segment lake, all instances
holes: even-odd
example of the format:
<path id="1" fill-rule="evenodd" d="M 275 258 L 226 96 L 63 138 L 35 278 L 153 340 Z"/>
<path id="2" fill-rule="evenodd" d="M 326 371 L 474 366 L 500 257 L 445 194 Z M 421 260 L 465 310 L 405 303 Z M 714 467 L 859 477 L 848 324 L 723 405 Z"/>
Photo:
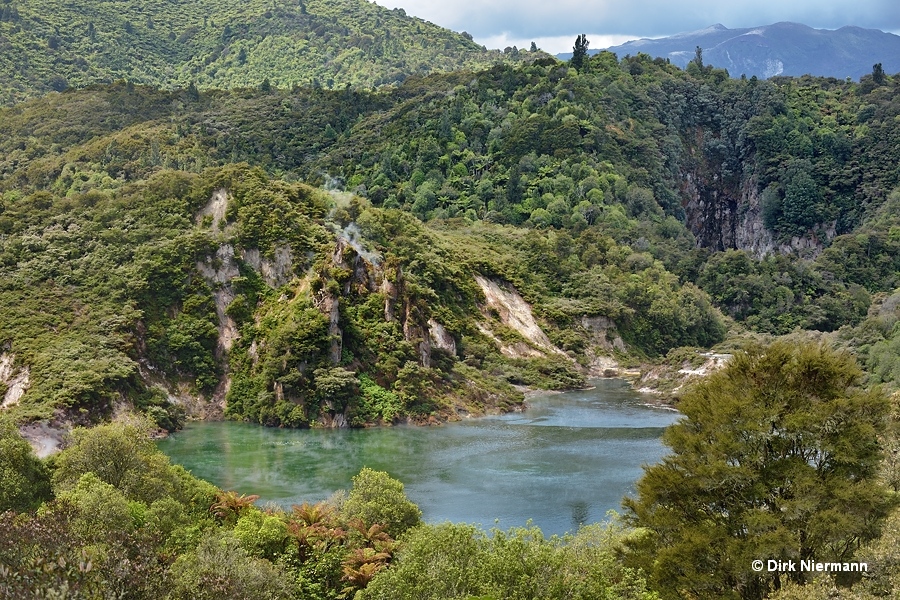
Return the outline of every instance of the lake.
<path id="1" fill-rule="evenodd" d="M 526 412 L 477 418 L 435 427 L 396 426 L 354 430 L 297 430 L 269 428 L 238 422 L 197 422 L 159 442 L 160 449 L 176 463 L 224 489 L 261 496 L 261 502 L 274 502 L 283 506 L 325 499 L 338 489 L 349 489 L 352 477 L 364 466 L 385 471 L 404 483 L 407 496 L 421 507 L 425 521 L 478 523 L 486 528 L 522 526 L 530 519 L 548 535 L 576 530 L 579 524 L 604 520 L 607 510 L 619 510 L 623 496 L 634 492 L 633 483 L 642 475 L 641 465 L 658 462 L 667 451 L 660 440 L 663 429 L 680 418 L 678 412 L 652 406 L 648 397 L 633 391 L 623 380 L 591 380 L 592 389 L 530 397 Z"/>

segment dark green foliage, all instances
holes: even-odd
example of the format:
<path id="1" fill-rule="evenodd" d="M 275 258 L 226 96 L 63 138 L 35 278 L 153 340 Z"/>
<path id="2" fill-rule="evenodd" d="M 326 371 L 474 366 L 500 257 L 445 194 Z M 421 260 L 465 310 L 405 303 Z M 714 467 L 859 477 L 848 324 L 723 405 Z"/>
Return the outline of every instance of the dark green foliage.
<path id="1" fill-rule="evenodd" d="M 830 277 L 820 268 L 779 255 L 769 256 L 761 261 L 755 261 L 744 252 L 731 250 L 712 256 L 701 269 L 697 283 L 709 293 L 713 300 L 733 317 L 746 323 L 755 330 L 779 334 L 787 333 L 798 327 L 805 329 L 834 330 L 845 324 L 855 324 L 864 317 L 870 301 L 870 295 L 864 287 L 846 277 Z M 833 256 L 833 250 L 829 249 L 823 256 Z M 817 265 L 826 264 L 821 256 Z"/>
<path id="2" fill-rule="evenodd" d="M 361 88 L 395 84 L 412 75 L 466 68 L 484 68 L 498 62 L 519 60 L 523 58 L 484 49 L 468 37 L 361 0 L 272 4 L 270 0 L 222 1 L 202 0 L 178 6 L 156 0 L 138 5 L 122 4 L 112 11 L 102 0 L 80 0 L 62 7 L 46 0 L 33 0 L 0 7 L 0 35 L 5 40 L 0 62 L 0 105 L 40 95 L 54 88 L 49 77 L 59 75 L 76 88 L 133 77 L 136 83 L 167 88 L 183 88 L 193 81 L 201 88 L 250 88 L 268 79 L 273 87 L 286 88 L 321 81 L 338 90 L 348 85 Z"/>
<path id="3" fill-rule="evenodd" d="M 181 384 L 207 396 L 229 375 L 226 415 L 274 426 L 356 426 L 509 409 L 522 403 L 510 383 L 561 389 L 585 383 L 576 362 L 600 346 L 683 364 L 679 346 L 709 347 L 725 338 L 723 311 L 751 330 L 779 334 L 799 328 L 835 330 L 869 368 L 869 382 L 895 386 L 899 375 L 896 289 L 900 264 L 898 82 L 877 70 L 859 83 L 823 79 L 732 80 L 697 57 L 685 72 L 643 54 L 618 60 L 609 53 L 582 55 L 574 70 L 547 56 L 529 65 L 424 77 L 434 69 L 493 61 L 470 41 L 366 3 L 195 2 L 173 17 L 169 6 L 146 4 L 146 12 L 46 8 L 39 0 L 0 7 L 0 40 L 42 49 L 8 75 L 15 52 L 0 52 L 1 102 L 127 75 L 129 80 L 31 100 L 0 111 L 0 340 L 10 368 L 29 373 L 31 386 L 10 413 L 18 419 L 50 416 L 55 409 L 97 420 L 128 401 L 165 429 L 177 429 L 184 415 L 159 385 Z M 620 547 L 593 529 L 565 541 L 544 539 L 533 529 L 486 535 L 470 527 L 419 527 L 420 513 L 388 475 L 363 470 L 341 509 L 320 505 L 262 513 L 249 496 L 217 491 L 156 454 L 143 425 L 75 430 L 72 445 L 54 461 L 57 499 L 33 517 L 2 515 L 0 591 L 14 599 L 67 589 L 73 597 L 347 597 L 374 581 L 362 597 L 646 597 L 642 576 L 619 565 Z M 877 477 L 880 444 L 893 443 L 880 395 L 857 390 L 860 372 L 845 358 L 818 347 L 779 345 L 738 354 L 729 368 L 689 391 L 681 407 L 687 418 L 666 435 L 675 455 L 649 470 L 629 508 L 644 532 L 627 541 L 664 596 L 758 597 L 783 582 L 749 572 L 749 561 L 757 557 L 843 559 L 875 534 L 888 505 Z M 49 496 L 47 473 L 13 430 L 0 423 L 2 507 L 28 511 Z M 540 328 L 565 357 L 511 325 L 474 277 L 528 303 Z M 802 244 L 807 239 L 824 248 L 814 260 L 774 254 L 758 260 L 735 245 Z M 317 192 L 297 179 L 345 188 L 369 200 Z M 742 214 L 758 234 L 760 218 L 773 239 L 740 239 Z M 220 189 L 228 194 L 227 212 L 214 216 L 203 208 Z M 392 568 L 393 538 L 406 534 L 407 550 Z M 880 474 L 896 490 L 896 467 L 886 462 Z M 239 334 L 229 352 L 220 332 L 227 325 Z M 428 45 L 409 35 L 414 27 L 431 32 Z M 432 321 L 442 325 L 441 350 L 432 339 Z M 131 76 L 137 55 L 143 56 L 141 76 Z"/>
<path id="4" fill-rule="evenodd" d="M 320 312 L 302 301 L 288 308 L 264 315 L 259 327 L 259 335 L 267 340 L 266 348 L 256 361 L 251 360 L 243 346 L 233 354 L 233 367 L 236 371 L 235 378 L 228 396 L 227 414 L 244 418 L 268 425 L 302 426 L 317 416 L 319 404 L 315 394 L 314 368 L 327 364 L 328 332 L 328 321 Z M 269 392 L 277 384 L 285 397 L 283 403 L 276 408 Z"/>
<path id="5" fill-rule="evenodd" d="M 695 49 L 695 56 L 692 62 L 696 65 L 697 68 L 701 70 L 704 68 L 703 57 L 703 51 L 702 47 L 698 46 Z"/>
<path id="6" fill-rule="evenodd" d="M 134 402 L 135 408 L 145 413 L 156 426 L 169 432 L 173 432 L 182 428 L 186 419 L 186 412 L 183 407 L 170 401 L 160 389 L 149 389 L 135 397 Z"/>
<path id="7" fill-rule="evenodd" d="M 173 587 L 169 567 L 176 555 L 196 546 L 200 531 L 212 526 L 207 511 L 213 499 L 215 487 L 193 477 L 180 467 L 172 467 L 140 428 L 116 423 L 93 430 L 75 430 L 75 443 L 55 457 L 57 490 L 57 500 L 44 503 L 34 516 L 9 512 L 0 514 L 0 596 L 13 599 L 52 598 L 62 593 L 71 598 L 113 598 L 152 599 L 165 597 Z M 103 479 L 118 481 L 122 487 L 114 486 Z"/>
<path id="8" fill-rule="evenodd" d="M 202 538 L 194 550 L 179 557 L 171 569 L 171 578 L 174 585 L 170 597 L 179 600 L 202 600 L 264 598 L 276 600 L 292 598 L 295 592 L 286 574 L 267 560 L 255 558 L 244 549 L 238 539 L 229 533 L 210 532 Z"/>
<path id="9" fill-rule="evenodd" d="M 137 380 L 136 364 L 143 349 L 163 371 L 173 376 L 193 377 L 201 388 L 215 384 L 217 367 L 214 360 L 216 317 L 206 284 L 194 272 L 197 258 L 209 251 L 209 240 L 192 233 L 191 178 L 185 174 L 160 173 L 148 181 L 133 185 L 114 195 L 98 194 L 81 196 L 75 201 L 50 195 L 12 204 L 4 214 L 15 218 L 15 235 L 5 237 L 1 245 L 3 284 L 0 293 L 5 303 L 0 329 L 17 361 L 30 367 L 33 384 L 21 401 L 22 412 L 40 412 L 40 407 L 87 408 L 96 418 L 105 414 L 115 396 L 132 394 L 140 401 L 143 385 Z M 22 239 L 34 240 L 23 246 Z M 166 403 L 155 403 L 165 410 Z"/>
<path id="10" fill-rule="evenodd" d="M 573 55 L 570 62 L 574 68 L 581 72 L 584 67 L 588 57 L 587 53 L 589 42 L 585 34 L 580 34 L 576 39 L 573 49 Z"/>
<path id="11" fill-rule="evenodd" d="M 861 100 L 853 83 L 811 79 L 772 82 L 719 80 L 712 70 L 690 74 L 640 55 L 618 61 L 607 52 L 585 59 L 591 68 L 579 74 L 548 58 L 530 65 L 416 78 L 389 92 L 318 89 L 160 92 L 123 82 L 18 105 L 0 117 L 0 176 L 3 273 L 12 281 L 2 300 L 13 308 L 0 322 L 18 363 L 33 368 L 36 382 L 17 410 L 30 417 L 48 414 L 31 400 L 103 413 L 122 395 L 146 407 L 164 427 L 177 425 L 178 415 L 147 398 L 137 367 L 145 357 L 170 379 L 189 380 L 197 390 L 210 394 L 230 363 L 234 377 L 229 414 L 269 424 L 313 425 L 326 416 L 315 390 L 315 369 L 336 367 L 368 374 L 411 413 L 425 418 L 448 407 L 444 400 L 422 402 L 409 391 L 434 386 L 445 400 L 462 389 L 450 356 L 426 365 L 417 346 L 423 335 L 383 316 L 388 299 L 353 278 L 351 251 L 343 266 L 332 265 L 331 198 L 289 181 L 297 177 L 323 183 L 326 175 L 374 204 L 339 207 L 332 216 L 339 229 L 356 222 L 365 241 L 403 274 L 402 306 L 421 325 L 434 317 L 473 352 L 467 360 L 508 381 L 565 388 L 578 378 L 562 369 L 509 361 L 487 348 L 474 322 L 480 293 L 470 277 L 479 272 L 521 292 L 554 343 L 580 357 L 593 341 L 580 319 L 605 316 L 636 355 L 659 356 L 680 345 L 708 346 L 722 340 L 725 329 L 716 307 L 756 331 L 783 333 L 798 327 L 833 330 L 863 318 L 871 292 L 892 289 L 897 271 L 891 225 L 868 226 L 865 239 L 850 232 L 884 214 L 890 187 L 900 182 L 890 148 L 896 147 L 891 81 Z M 216 287 L 196 275 L 196 264 L 214 255 L 224 241 L 271 261 L 289 249 L 294 262 L 276 285 L 286 285 L 312 271 L 307 292 L 290 302 L 292 312 L 321 311 L 316 294 L 340 292 L 341 349 L 307 317 L 298 326 L 315 335 L 307 361 L 278 333 L 275 346 L 260 344 L 277 332 L 256 317 L 280 319 L 284 309 L 245 263 L 226 313 L 247 330 L 228 358 L 217 345 Z M 718 251 L 737 244 L 737 220 L 760 189 L 763 219 L 780 243 L 795 235 L 831 244 L 815 262 L 779 257 L 751 261 L 746 273 L 734 273 Z M 232 192 L 223 223 L 193 220 L 215 189 Z M 73 258 L 112 274 L 107 283 L 80 271 L 61 277 Z M 76 302 L 36 315 L 36 297 L 67 298 Z M 494 318 L 492 332 L 509 345 L 523 341 Z M 64 356 L 79 361 L 80 380 L 66 377 Z M 363 403 L 359 395 L 346 406 L 359 424 Z M 119 223 L 119 215 L 134 208 L 141 215 L 136 223 Z M 263 356 L 263 365 L 247 354 L 255 340 Z M 104 245 L 103 261 L 91 249 L 96 238 Z M 147 15 L 131 19 L 138 36 Z M 41 261 L 22 260 L 39 251 Z"/>
<path id="12" fill-rule="evenodd" d="M 362 425 L 373 422 L 379 422 L 390 423 L 403 413 L 403 404 L 396 394 L 382 387 L 367 375 L 363 375 L 359 377 L 360 392 L 361 396 L 354 415 L 351 421 L 351 425 Z"/>
<path id="13" fill-rule="evenodd" d="M 179 467 L 171 467 L 142 431 L 136 427 L 115 423 L 88 431 L 76 431 L 74 445 L 62 451 L 56 459 L 61 485 L 74 476 L 74 483 L 58 494 L 55 501 L 44 503 L 35 515 L 0 512 L 0 595 L 12 599 L 53 598 L 63 594 L 68 598 L 122 598 L 154 600 L 159 598 L 294 597 L 296 574 L 274 564 L 277 560 L 294 566 L 288 531 L 289 517 L 282 512 L 272 516 L 250 507 L 231 527 L 218 529 L 208 513 L 216 498 L 227 496 L 208 484 L 194 478 Z M 343 522 L 330 541 L 338 542 L 338 579 L 325 597 L 336 598 L 344 583 L 340 580 L 342 563 L 354 549 L 391 541 L 374 530 L 342 547 L 349 525 Z M 134 482 L 155 474 L 171 483 L 162 497 L 152 501 L 146 494 L 136 496 Z M 112 467 L 105 459 L 136 458 L 140 458 L 126 469 Z M 120 480 L 120 485 L 112 485 L 89 469 L 96 469 L 106 479 Z"/>
<path id="14" fill-rule="evenodd" d="M 360 383 L 355 374 L 341 367 L 317 369 L 314 373 L 316 392 L 321 402 L 330 410 L 336 413 L 344 413 L 352 401 L 358 398 L 360 391 L 359 387 Z"/>
<path id="15" fill-rule="evenodd" d="M 158 550 L 152 537 L 135 531 L 111 530 L 93 533 L 103 541 L 93 545 L 80 536 L 73 524 L 78 517 L 78 508 L 67 502 L 44 504 L 42 512 L 35 516 L 17 515 L 11 512 L 0 514 L 0 595 L 11 600 L 27 600 L 58 597 L 102 599 L 125 598 L 147 600 L 164 597 L 170 588 L 167 573 L 169 558 Z"/>
<path id="16" fill-rule="evenodd" d="M 172 494 L 172 482 L 166 470 L 168 462 L 156 450 L 152 441 L 141 428 L 146 428 L 147 424 L 125 425 L 110 423 L 87 429 L 77 429 L 72 432 L 73 443 L 55 462 L 54 480 L 56 488 L 62 490 L 70 489 L 77 485 L 84 475 L 93 474 L 98 480 L 119 490 L 129 496 L 150 502 L 159 497 Z"/>
<path id="17" fill-rule="evenodd" d="M 897 324 L 900 319 L 900 295 L 896 290 L 891 294 L 879 294 L 875 296 L 866 319 L 854 327 L 844 327 L 837 334 L 841 343 L 857 350 L 860 360 L 867 368 L 870 384 L 880 384 L 888 390 L 897 391 L 900 379 L 900 328 Z"/>
<path id="18" fill-rule="evenodd" d="M 886 77 L 883 68 L 882 63 L 875 63 L 872 68 L 872 76 L 873 82 L 877 85 L 882 85 L 886 82 Z"/>
<path id="19" fill-rule="evenodd" d="M 546 539 L 537 528 L 521 528 L 508 531 L 493 530 L 490 536 L 474 526 L 447 524 L 419 527 L 404 538 L 404 547 L 391 567 L 378 574 L 367 588 L 356 597 L 366 600 L 404 598 L 416 600 L 478 598 L 566 599 L 601 600 L 654 598 L 639 574 L 622 566 L 615 558 L 616 547 L 620 547 L 623 533 L 614 526 L 589 526 L 572 537 Z"/>
<path id="20" fill-rule="evenodd" d="M 664 439 L 673 452 L 658 465 L 649 467 L 637 486 L 639 496 L 625 500 L 632 522 L 650 533 L 634 543 L 635 560 L 647 569 L 655 586 L 665 597 L 761 598 L 784 582 L 781 577 L 803 582 L 805 573 L 757 574 L 749 568 L 753 559 L 848 561 L 859 544 L 875 537 L 891 503 L 887 492 L 877 477 L 882 454 L 877 433 L 884 427 L 888 405 L 885 396 L 857 388 L 861 371 L 851 357 L 820 345 L 782 342 L 736 354 L 725 369 L 712 375 L 684 395 L 678 407 L 686 417 L 666 431 Z"/>
<path id="21" fill-rule="evenodd" d="M 8 510 L 23 512 L 36 509 L 41 502 L 50 498 L 50 480 L 48 471 L 45 466 L 33 453 L 28 443 L 19 433 L 12 421 L 4 417 L 0 417 L 0 513 Z"/>

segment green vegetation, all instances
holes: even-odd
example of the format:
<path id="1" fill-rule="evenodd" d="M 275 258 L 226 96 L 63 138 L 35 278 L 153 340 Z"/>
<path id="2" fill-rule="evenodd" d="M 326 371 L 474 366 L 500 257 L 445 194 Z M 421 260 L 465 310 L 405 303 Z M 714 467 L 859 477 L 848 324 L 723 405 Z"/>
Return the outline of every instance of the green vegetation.
<path id="1" fill-rule="evenodd" d="M 161 428 L 176 429 L 184 418 L 183 408 L 171 401 L 173 384 L 186 383 L 193 394 L 211 395 L 226 372 L 231 379 L 225 414 L 265 424 L 297 427 L 391 422 L 404 417 L 421 420 L 452 413 L 455 405 L 475 413 L 512 408 L 522 400 L 509 383 L 561 389 L 584 385 L 577 359 L 597 341 L 579 322 L 584 315 L 609 317 L 635 352 L 652 356 L 680 345 L 706 346 L 723 339 L 724 324 L 704 293 L 690 284 L 682 284 L 659 261 L 595 231 L 520 230 L 488 223 L 446 222 L 427 227 L 410 214 L 394 209 L 379 209 L 356 197 L 348 203 L 302 184 L 270 179 L 261 169 L 232 165 L 195 174 L 161 169 L 137 181 L 65 197 L 57 192 L 7 193 L 5 237 L 0 242 L 4 302 L 11 308 L 0 317 L 0 332 L 15 363 L 29 368 L 33 383 L 12 409 L 19 419 L 47 418 L 59 409 L 101 420 L 121 398 L 150 415 Z M 530 341 L 487 306 L 473 275 L 481 274 L 530 300 L 548 342 Z M 227 353 L 219 330 L 227 325 L 236 332 Z M 227 189 L 214 224 L 210 199 Z M 550 342 L 571 353 L 571 358 L 551 358 Z M 439 326 L 445 339 L 436 347 L 431 339 Z M 514 349 L 504 355 L 492 337 Z"/>
<path id="2" fill-rule="evenodd" d="M 398 537 L 420 523 L 421 511 L 404 496 L 402 483 L 392 479 L 385 473 L 365 468 L 353 479 L 353 487 L 343 505 L 343 511 L 352 518 L 357 518 L 366 523 L 379 523 L 385 531 L 394 537 Z"/>
<path id="3" fill-rule="evenodd" d="M 637 485 L 638 497 L 625 500 L 632 524 L 645 528 L 649 534 L 634 541 L 634 562 L 648 570 L 652 584 L 665 597 L 761 598 L 790 580 L 801 584 L 809 573 L 756 573 L 748 567 L 756 559 L 850 562 L 861 544 L 878 536 L 881 522 L 897 499 L 877 477 L 883 456 L 878 434 L 886 429 L 889 404 L 883 395 L 858 388 L 861 372 L 852 358 L 819 345 L 778 343 L 736 354 L 727 367 L 695 386 L 678 405 L 686 418 L 668 429 L 664 438 L 674 453 L 648 469 Z"/>
<path id="4" fill-rule="evenodd" d="M 490 536 L 473 526 L 446 524 L 418 528 L 402 540 L 404 544 L 391 567 L 379 573 L 364 591 L 355 597 L 362 600 L 390 599 L 439 600 L 472 598 L 571 599 L 596 600 L 631 599 L 651 600 L 657 596 L 648 590 L 639 573 L 622 567 L 616 555 L 626 533 L 612 525 L 595 525 L 583 528 L 574 536 L 546 539 L 536 527 L 519 528 L 508 531 L 492 530 Z"/>
<path id="5" fill-rule="evenodd" d="M 589 526 L 573 537 L 545 539 L 535 528 L 494 531 L 490 537 L 470 525 L 421 525 L 419 509 L 403 495 L 402 484 L 383 473 L 364 468 L 345 497 L 339 494 L 325 503 L 294 505 L 290 511 L 269 507 L 261 510 L 252 503 L 257 498 L 219 490 L 170 464 L 145 435 L 150 423 L 136 422 L 76 430 L 73 444 L 55 457 L 54 498 L 45 498 L 37 512 L 0 512 L 0 594 L 9 599 L 42 598 L 62 593 L 71 598 L 193 599 L 198 598 L 306 598 L 318 600 L 352 598 L 465 598 L 473 595 L 540 599 L 569 598 L 652 598 L 638 572 L 623 567 L 617 553 L 627 535 L 620 527 Z M 123 450 L 124 460 L 113 466 L 104 461 L 115 447 Z M 3 440 L 27 446 L 14 430 L 4 432 Z M 46 479 L 32 470 L 27 477 L 30 485 Z M 6 470 L 0 472 L 3 490 L 10 481 Z"/>
<path id="6" fill-rule="evenodd" d="M 290 88 L 294 86 L 336 88 L 348 86 L 366 88 L 395 84 L 414 74 L 487 67 L 501 61 L 515 62 L 529 58 L 529 53 L 489 51 L 474 43 L 469 35 L 455 33 L 414 17 L 408 17 L 402 9 L 389 10 L 364 0 L 279 0 L 171 2 L 105 2 L 101 0 L 81 0 L 61 6 L 48 0 L 9 0 L 0 9 L 0 90 L 0 106 L 49 92 L 125 79 L 133 83 L 190 90 L 217 88 Z"/>
<path id="7" fill-rule="evenodd" d="M 0 590 L 7 596 L 178 598 L 584 597 L 805 597 L 813 594 L 896 595 L 897 411 L 881 395 L 899 386 L 900 193 L 898 78 L 733 80 L 698 57 L 684 71 L 649 57 L 584 56 L 573 66 L 512 50 L 490 70 L 425 75 L 433 69 L 486 66 L 501 57 L 480 50 L 467 39 L 362 1 L 178 5 L 117 3 L 118 11 L 85 2 L 49 11 L 44 1 L 0 5 L 0 88 L 0 261 L 0 357 L 4 419 L 0 423 L 0 510 L 0 556 Z M 631 363 L 665 359 L 674 371 L 722 341 L 737 352 L 729 367 L 683 392 L 684 420 L 665 435 L 675 454 L 648 470 L 627 506 L 634 529 L 588 528 L 566 539 L 545 539 L 533 527 L 488 535 L 465 525 L 422 526 L 419 512 L 389 476 L 364 469 L 347 495 L 314 505 L 259 510 L 255 497 L 218 489 L 169 464 L 147 438 L 151 430 L 179 428 L 189 409 L 212 410 L 223 397 L 225 416 L 273 426 L 330 427 L 416 422 L 513 409 L 523 402 L 516 385 L 561 389 L 580 386 L 599 355 Z M 814 581 L 751 572 L 749 562 L 760 558 L 869 559 L 886 570 L 870 578 Z M 46 463 L 33 457 L 12 423 L 54 418 L 95 425 L 132 408 L 152 419 L 74 430 L 70 446 Z M 857 354 L 865 373 L 844 353 L 796 341 L 823 337 Z M 744 342 L 790 333 L 792 341 L 758 347 Z"/>
<path id="8" fill-rule="evenodd" d="M 630 271 L 656 260 L 681 283 L 693 282 L 710 295 L 714 304 L 741 324 L 759 332 L 784 334 L 798 327 L 830 331 L 863 320 L 872 294 L 895 289 L 897 268 L 889 196 L 899 183 L 894 122 L 899 110 L 891 77 L 876 85 L 808 78 L 765 81 L 724 79 L 709 65 L 685 72 L 641 55 L 618 61 L 606 52 L 589 58 L 582 72 L 548 59 L 522 66 L 412 78 L 396 89 L 378 92 L 308 89 L 198 93 L 157 91 L 121 83 L 21 104 L 2 112 L 0 183 L 6 207 L 39 190 L 74 198 L 89 191 L 114 189 L 168 167 L 200 173 L 207 167 L 244 160 L 282 179 L 342 185 L 381 208 L 401 208 L 441 227 L 466 222 L 504 224 L 570 235 L 580 260 L 543 265 L 541 271 L 589 268 L 602 261 L 612 242 L 628 250 Z M 683 343 L 707 345 L 722 336 L 707 331 L 663 340 L 647 339 L 646 326 L 636 323 L 630 341 L 651 356 Z M 565 281 L 547 272 L 551 288 L 525 294 L 533 303 Z M 792 245 L 802 250 L 759 260 L 756 254 Z M 1 226 L 17 214 L 0 215 Z M 650 307 L 653 297 L 636 301 Z M 735 255 L 717 253 L 739 247 Z"/>
<path id="9" fill-rule="evenodd" d="M 9 510 L 23 512 L 33 509 L 49 496 L 50 482 L 46 467 L 35 457 L 29 445 L 19 434 L 13 422 L 4 417 L 0 417 L 0 484 L 0 512 Z"/>
<path id="10" fill-rule="evenodd" d="M 648 467 L 635 498 L 626 500 L 627 520 L 585 526 L 574 534 L 546 539 L 535 526 L 487 532 L 466 524 L 421 524 L 419 508 L 403 494 L 403 484 L 384 473 L 364 468 L 353 480 L 351 489 L 323 502 L 293 506 L 291 510 L 254 505 L 258 497 L 219 490 L 169 463 L 147 436 L 154 425 L 136 417 L 73 432 L 71 444 L 47 462 L 36 459 L 13 426 L 2 429 L 5 465 L 0 470 L 0 490 L 40 490 L 40 497 L 16 498 L 0 516 L 0 593 L 10 599 L 48 597 L 61 591 L 74 598 L 284 598 L 341 599 L 416 598 L 633 599 L 676 598 L 865 598 L 890 597 L 897 592 L 897 467 L 881 450 L 898 445 L 900 413 L 884 396 L 855 387 L 862 373 L 849 356 L 820 345 L 778 343 L 737 354 L 729 366 L 693 388 L 681 403 L 686 418 L 666 431 L 666 440 L 674 452 L 659 465 Z M 864 579 L 752 572 L 750 562 L 760 557 L 784 560 L 866 561 L 871 571 Z"/>
<path id="11" fill-rule="evenodd" d="M 192 394 L 212 395 L 227 372 L 232 378 L 227 411 L 233 417 L 279 426 L 351 425 L 451 414 L 453 404 L 479 413 L 519 403 L 508 383 L 564 389 L 584 382 L 579 370 L 598 353 L 634 360 L 656 359 L 681 346 L 709 347 L 723 340 L 732 318 L 736 329 L 779 335 L 799 328 L 832 331 L 864 322 L 873 298 L 893 291 L 898 281 L 894 188 L 900 183 L 891 150 L 897 106 L 888 76 L 878 85 L 815 79 L 761 81 L 724 79 L 708 65 L 683 72 L 661 61 L 599 53 L 580 71 L 549 59 L 487 71 L 414 77 L 391 90 L 162 91 L 121 83 L 50 96 L 0 110 L 0 215 L 3 313 L 0 329 L 18 366 L 29 367 L 33 383 L 16 409 L 20 418 L 48 417 L 58 407 L 102 417 L 118 398 L 126 398 L 170 430 L 185 417 L 152 376 L 188 383 Z M 572 359 L 541 348 L 484 305 L 475 273 L 523 296 L 550 342 Z M 861 348 L 877 380 L 892 384 L 890 331 Z M 771 253 L 759 260 L 753 252 L 795 242 L 823 248 L 817 256 Z M 226 281 L 196 275 L 198 262 L 215 271 L 227 245 L 235 257 Z M 359 198 L 333 197 L 295 183 L 296 179 L 347 187 Z M 197 215 L 220 187 L 229 194 L 226 213 Z M 452 339 L 455 355 L 428 345 L 436 321 Z M 218 340 L 224 311 L 239 333 L 228 353 Z M 272 265 L 289 257 L 276 279 L 262 277 L 262 262 Z M 756 231 L 748 240 L 734 233 L 741 228 Z M 795 211 L 801 197 L 814 203 Z M 589 325 L 603 318 L 602 332 Z"/>
<path id="12" fill-rule="evenodd" d="M 4 598 L 37 598 L 61 592 L 72 598 L 202 598 L 289 597 L 340 598 L 353 591 L 360 581 L 354 574 L 372 564 L 382 567 L 391 556 L 393 540 L 382 532 L 382 526 L 329 504 L 297 506 L 290 514 L 281 510 L 261 511 L 247 498 L 221 491 L 169 463 L 145 434 L 151 424 L 138 421 L 132 424 L 115 423 L 75 431 L 73 444 L 54 458 L 54 499 L 47 498 L 36 513 L 2 513 L 0 531 L 0 591 Z M 16 433 L 6 432 L 3 439 L 28 446 Z M 4 491 L 12 481 L 4 469 L 2 483 Z M 42 477 L 31 474 L 29 484 L 39 483 Z M 386 474 L 372 474 L 392 484 Z M 363 492 L 354 487 L 349 497 Z"/>

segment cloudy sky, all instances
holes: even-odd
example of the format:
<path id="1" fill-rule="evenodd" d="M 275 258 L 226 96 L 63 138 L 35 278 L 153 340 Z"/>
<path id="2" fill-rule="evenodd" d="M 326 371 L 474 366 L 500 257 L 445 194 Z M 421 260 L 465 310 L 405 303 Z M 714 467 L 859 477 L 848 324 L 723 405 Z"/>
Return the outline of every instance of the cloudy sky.
<path id="1" fill-rule="evenodd" d="M 407 13 L 457 31 L 467 31 L 480 43 L 490 48 L 502 48 L 513 45 L 526 48 L 534 41 L 543 49 L 551 53 L 570 52 L 576 34 L 587 33 L 591 48 L 601 48 L 644 37 L 660 37 L 703 28 L 719 22 L 729 28 L 753 27 L 783 21 L 799 22 L 816 28 L 835 29 L 847 24 L 900 33 L 900 4 L 895 0 L 503 0 L 375 0 L 382 6 L 405 9 Z"/>

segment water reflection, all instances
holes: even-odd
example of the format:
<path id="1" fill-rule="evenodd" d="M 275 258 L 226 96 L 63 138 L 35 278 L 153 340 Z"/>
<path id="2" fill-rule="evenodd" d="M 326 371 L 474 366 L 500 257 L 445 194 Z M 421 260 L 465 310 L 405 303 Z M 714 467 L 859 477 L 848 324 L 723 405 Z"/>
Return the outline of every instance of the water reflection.
<path id="1" fill-rule="evenodd" d="M 582 525 L 587 524 L 590 514 L 590 503 L 583 501 L 576 501 L 571 504 L 571 525 L 573 530 L 577 529 Z"/>
<path id="2" fill-rule="evenodd" d="M 223 488 L 261 495 L 262 500 L 284 505 L 324 499 L 336 490 L 349 488 L 352 476 L 365 466 L 385 471 L 404 482 L 408 496 L 420 505 L 427 521 L 476 522 L 490 528 L 498 518 L 500 527 L 519 526 L 531 519 L 548 534 L 575 530 L 579 524 L 602 520 L 609 509 L 619 509 L 622 496 L 633 491 L 633 482 L 641 475 L 641 465 L 658 461 L 665 451 L 659 439 L 663 428 L 679 418 L 676 412 L 646 406 L 646 397 L 636 394 L 621 381 L 603 380 L 592 390 L 547 395 L 533 400 L 527 412 L 484 418 L 432 428 L 398 427 L 343 431 L 304 431 L 272 429 L 241 423 L 197 423 L 159 443 L 161 448 L 176 462 Z"/>

